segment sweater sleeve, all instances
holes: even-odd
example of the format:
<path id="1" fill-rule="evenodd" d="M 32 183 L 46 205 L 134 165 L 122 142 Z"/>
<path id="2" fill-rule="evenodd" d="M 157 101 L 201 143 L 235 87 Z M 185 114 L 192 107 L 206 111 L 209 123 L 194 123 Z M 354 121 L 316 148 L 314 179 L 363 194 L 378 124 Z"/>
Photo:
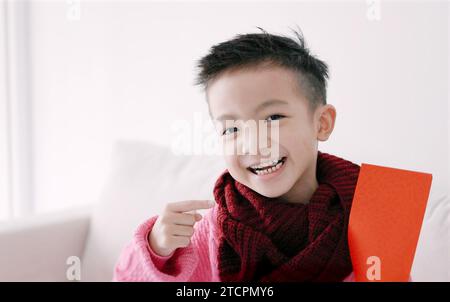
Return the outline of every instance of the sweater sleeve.
<path id="1" fill-rule="evenodd" d="M 153 252 L 148 241 L 148 235 L 151 231 L 156 220 L 157 216 L 151 218 L 138 227 L 133 239 L 129 244 L 125 246 L 116 264 L 114 271 L 113 281 L 173 281 L 177 282 L 188 281 L 213 281 L 212 273 L 214 260 L 210 256 L 211 244 L 213 240 L 211 233 L 211 223 L 214 223 L 212 210 L 208 210 L 203 219 L 194 226 L 195 230 L 189 246 L 176 249 L 172 255 L 165 257 L 160 256 Z"/>

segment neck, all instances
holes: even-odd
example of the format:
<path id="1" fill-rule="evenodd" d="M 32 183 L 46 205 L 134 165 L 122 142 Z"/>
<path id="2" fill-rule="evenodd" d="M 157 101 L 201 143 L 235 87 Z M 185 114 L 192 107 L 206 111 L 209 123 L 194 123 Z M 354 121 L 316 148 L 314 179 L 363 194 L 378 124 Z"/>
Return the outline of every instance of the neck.
<path id="1" fill-rule="evenodd" d="M 316 176 L 316 164 L 312 169 L 308 169 L 297 181 L 291 189 L 291 190 L 281 196 L 281 199 L 287 202 L 291 203 L 295 203 L 308 204 L 314 193 L 317 189 L 319 185 Z"/>

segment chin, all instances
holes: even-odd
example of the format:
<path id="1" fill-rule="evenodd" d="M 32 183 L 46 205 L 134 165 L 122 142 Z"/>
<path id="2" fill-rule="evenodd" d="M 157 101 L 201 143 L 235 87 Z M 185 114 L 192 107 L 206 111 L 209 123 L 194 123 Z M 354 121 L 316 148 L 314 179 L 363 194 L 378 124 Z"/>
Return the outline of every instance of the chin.
<path id="1" fill-rule="evenodd" d="M 272 189 L 267 189 L 269 188 L 264 189 L 256 188 L 252 188 L 254 191 L 266 197 L 271 198 L 277 198 L 285 194 L 287 192 L 284 190 L 276 189 L 275 191 L 272 187 Z"/>

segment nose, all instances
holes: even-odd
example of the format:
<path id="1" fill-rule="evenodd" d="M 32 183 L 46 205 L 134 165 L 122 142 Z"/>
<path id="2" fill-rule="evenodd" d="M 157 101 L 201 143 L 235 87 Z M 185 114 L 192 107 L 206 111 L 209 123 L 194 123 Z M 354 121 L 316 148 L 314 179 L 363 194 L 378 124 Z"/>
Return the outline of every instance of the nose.
<path id="1" fill-rule="evenodd" d="M 248 121 L 244 122 L 241 128 L 242 129 L 240 137 L 242 142 L 242 154 L 247 155 L 256 155 L 258 151 L 258 135 L 259 131 L 257 121 L 253 120 L 246 120 Z"/>
<path id="2" fill-rule="evenodd" d="M 237 150 L 240 152 L 239 155 L 250 155 L 259 156 L 264 158 L 266 157 L 270 157 L 273 152 L 273 145 L 277 145 L 272 142 L 271 137 L 266 131 L 258 132 L 261 130 L 259 129 L 254 133 L 251 131 L 247 130 L 247 133 L 242 133 L 239 136 L 237 143 L 238 143 Z"/>
<path id="3" fill-rule="evenodd" d="M 246 137 L 242 137 L 241 135 L 240 144 L 240 145 L 238 149 L 239 150 L 241 155 L 251 155 L 253 149 L 252 148 L 253 145 L 251 141 L 253 140 L 253 139 Z"/>
<path id="4" fill-rule="evenodd" d="M 270 155 L 271 151 L 271 144 L 270 140 L 266 137 L 259 137 L 258 132 L 256 133 L 246 133 L 246 135 L 240 135 L 237 144 L 238 142 L 237 150 L 239 151 L 239 155 L 249 155 L 266 157 L 266 156 Z"/>

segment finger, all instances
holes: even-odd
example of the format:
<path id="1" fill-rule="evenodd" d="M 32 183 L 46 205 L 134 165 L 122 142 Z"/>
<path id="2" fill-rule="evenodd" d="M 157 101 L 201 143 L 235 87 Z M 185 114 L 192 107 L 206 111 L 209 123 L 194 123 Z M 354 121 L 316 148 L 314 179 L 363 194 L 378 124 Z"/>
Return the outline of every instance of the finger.
<path id="1" fill-rule="evenodd" d="M 179 236 L 183 236 L 190 237 L 194 234 L 194 229 L 192 226 L 188 226 L 178 225 L 174 227 L 173 231 L 173 235 Z"/>
<path id="2" fill-rule="evenodd" d="M 171 203 L 167 205 L 167 209 L 170 211 L 175 212 L 184 212 L 201 209 L 207 209 L 211 208 L 215 205 L 215 201 L 205 200 L 190 200 L 186 201 L 183 201 Z"/>
<path id="3" fill-rule="evenodd" d="M 196 222 L 197 222 L 201 220 L 202 219 L 202 215 L 197 213 L 194 215 Z"/>
<path id="4" fill-rule="evenodd" d="M 175 236 L 175 235 L 172 237 L 174 245 L 178 247 L 187 247 L 190 243 L 191 242 L 190 237 L 182 236 Z"/>
<path id="5" fill-rule="evenodd" d="M 192 214 L 193 215 L 197 213 L 197 210 L 190 210 L 192 211 L 187 211 L 183 213 Z"/>
<path id="6" fill-rule="evenodd" d="M 194 211 L 183 212 L 183 214 L 189 214 L 194 216 L 196 222 L 202 219 L 202 215 L 198 213 L 197 214 L 197 210 L 192 210 Z"/>
<path id="7" fill-rule="evenodd" d="M 173 224 L 177 225 L 181 225 L 192 226 L 198 221 L 202 218 L 200 214 L 191 215 L 193 214 L 179 213 L 170 213 L 169 215 L 168 213 L 168 218 Z"/>

